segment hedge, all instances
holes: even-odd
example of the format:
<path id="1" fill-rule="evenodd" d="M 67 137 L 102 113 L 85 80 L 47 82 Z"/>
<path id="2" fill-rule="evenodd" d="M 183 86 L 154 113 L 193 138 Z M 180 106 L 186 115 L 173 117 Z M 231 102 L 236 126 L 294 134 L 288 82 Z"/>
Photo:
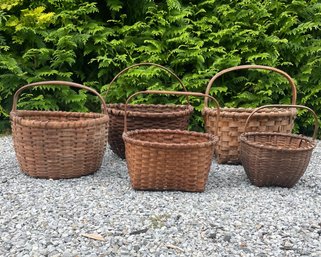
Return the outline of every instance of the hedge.
<path id="1" fill-rule="evenodd" d="M 92 87 L 101 92 L 106 90 L 111 79 L 120 71 L 131 64 L 143 62 L 154 62 L 170 68 L 179 76 L 190 91 L 204 92 L 209 79 L 217 72 L 228 67 L 245 64 L 256 64 L 272 66 L 284 70 L 294 78 L 298 88 L 298 103 L 310 106 L 321 116 L 321 4 L 318 0 L 304 1 L 267 0 L 256 2 L 247 0 L 233 1 L 203 0 L 199 1 L 171 0 L 164 1 L 140 0 L 101 0 L 97 1 L 61 0 L 26 1 L 22 0 L 5 0 L 0 3 L 0 113 L 1 117 L 0 130 L 7 126 L 14 92 L 21 86 L 28 83 L 45 80 L 65 80 L 78 82 Z M 251 107 L 273 103 L 290 103 L 291 91 L 286 80 L 279 75 L 263 71 L 251 70 L 228 73 L 215 84 L 211 91 L 219 100 L 222 106 L 235 107 Z M 98 101 L 92 96 L 83 92 L 53 87 L 43 87 L 28 91 L 22 97 L 19 103 L 19 108 L 44 110 L 99 111 Z M 149 67 L 130 70 L 119 78 L 106 97 L 107 102 L 122 102 L 133 92 L 147 88 L 152 89 L 181 90 L 180 85 L 167 74 L 156 68 Z M 300 110 L 297 128 L 298 132 L 311 134 L 313 119 L 305 112 Z M 184 97 L 139 97 L 136 102 L 186 103 Z M 202 120 L 199 114 L 194 117 L 192 129 L 202 130 Z M 203 105 L 202 99 L 195 99 L 191 101 L 199 112 Z"/>

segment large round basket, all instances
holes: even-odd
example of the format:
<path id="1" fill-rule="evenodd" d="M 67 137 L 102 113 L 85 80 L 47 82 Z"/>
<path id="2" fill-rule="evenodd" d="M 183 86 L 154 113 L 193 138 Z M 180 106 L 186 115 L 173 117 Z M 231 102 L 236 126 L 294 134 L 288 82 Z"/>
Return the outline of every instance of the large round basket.
<path id="1" fill-rule="evenodd" d="M 216 158 L 218 163 L 223 163 L 240 164 L 240 148 L 239 137 L 244 131 L 244 126 L 247 119 L 254 109 L 252 108 L 221 108 L 220 117 L 219 121 L 217 121 L 217 114 L 216 110 L 212 108 L 208 108 L 208 100 L 205 96 L 204 108 L 203 112 L 206 131 L 219 137 L 219 141 L 216 148 Z M 292 131 L 294 118 L 296 114 L 295 110 L 273 108 L 269 110 L 261 110 L 259 114 L 255 114 L 248 125 L 248 131 L 260 131 L 283 132 L 287 133 Z M 245 69 L 261 69 L 273 71 L 284 76 L 288 81 L 292 89 L 292 104 L 296 104 L 296 88 L 293 79 L 288 74 L 281 70 L 272 67 L 257 65 L 241 65 L 223 70 L 216 74 L 209 82 L 206 89 L 206 94 L 209 94 L 212 86 L 215 80 L 224 74 L 233 71 Z M 218 131 L 215 135 L 215 127 L 218 122 Z"/>
<path id="2" fill-rule="evenodd" d="M 125 130 L 123 136 L 126 149 L 126 159 L 132 187 L 137 190 L 176 190 L 183 191 L 200 192 L 204 191 L 213 157 L 215 145 L 218 139 L 214 136 L 206 133 L 195 132 L 179 130 L 157 129 L 145 129 L 141 130 L 127 131 L 127 123 L 125 114 Z M 159 94 L 181 94 L 199 96 L 204 96 L 204 94 L 199 93 L 160 91 L 146 91 L 139 92 L 131 96 L 128 100 L 132 97 L 140 93 Z"/>
<path id="3" fill-rule="evenodd" d="M 243 133 L 240 137 L 240 156 L 242 164 L 249 179 L 252 184 L 260 187 L 265 186 L 278 186 L 291 188 L 297 183 L 304 173 L 309 163 L 312 152 L 316 145 L 315 139 L 317 134 L 318 126 L 318 122 L 316 114 L 309 108 L 301 105 L 267 105 L 259 108 L 252 112 L 247 121 L 245 128 L 247 131 L 247 126 L 250 119 L 254 113 L 263 108 L 273 107 L 292 108 L 297 107 L 307 109 L 314 114 L 315 122 L 315 126 L 313 139 L 300 135 L 296 135 L 287 133 L 267 132 L 249 132 Z"/>
<path id="4" fill-rule="evenodd" d="M 54 179 L 73 178 L 94 173 L 100 168 L 107 143 L 107 125 L 108 119 L 106 105 L 102 97 L 94 90 L 90 88 L 76 83 L 63 81 L 46 81 L 34 83 L 21 87 L 14 95 L 13 107 L 10 114 L 14 147 L 17 159 L 21 169 L 25 173 L 33 177 Z M 39 111 L 17 110 L 17 104 L 20 93 L 27 88 L 41 85 L 57 85 L 74 87 L 87 90 L 97 95 L 102 102 L 104 113 L 86 113 L 55 111 Z"/>
<path id="5" fill-rule="evenodd" d="M 153 128 L 166 129 L 181 129 L 183 130 L 187 129 L 190 117 L 193 111 L 193 107 L 190 105 L 179 105 L 169 104 L 165 105 L 155 104 L 151 105 L 147 104 L 132 104 L 128 106 L 128 130 Z M 108 142 L 112 151 L 117 154 L 121 158 L 125 159 L 125 148 L 122 136 L 124 128 L 125 104 L 107 104 L 107 110 L 109 118 L 109 125 Z M 180 84 L 185 91 L 187 91 L 181 80 L 177 76 L 177 75 L 170 70 L 160 65 L 152 63 L 140 63 L 128 67 L 117 74 L 109 84 L 109 88 L 119 76 L 128 71 L 129 69 L 140 66 L 155 66 L 170 73 Z"/>

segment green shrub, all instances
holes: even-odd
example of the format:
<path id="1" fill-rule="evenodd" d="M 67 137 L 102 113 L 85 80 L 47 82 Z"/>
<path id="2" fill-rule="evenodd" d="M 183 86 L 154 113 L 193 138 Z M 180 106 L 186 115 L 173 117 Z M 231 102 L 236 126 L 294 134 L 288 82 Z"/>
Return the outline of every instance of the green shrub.
<path id="1" fill-rule="evenodd" d="M 220 70 L 232 66 L 244 64 L 258 64 L 276 67 L 289 73 L 296 81 L 298 92 L 298 103 L 307 105 L 314 109 L 317 113 L 321 113 L 321 75 L 320 71 L 321 33 L 321 5 L 317 0 L 307 1 L 265 1 L 255 2 L 246 0 L 229 2 L 213 0 L 192 1 L 112 0 L 100 1 L 59 0 L 33 1 L 13 0 L 0 3 L 0 109 L 1 119 L 7 119 L 12 103 L 12 96 L 19 87 L 27 83 L 44 80 L 67 80 L 82 83 L 104 92 L 112 78 L 120 71 L 131 64 L 143 62 L 155 62 L 170 68 L 179 76 L 190 91 L 204 92 L 209 79 Z M 211 91 L 224 106 L 253 107 L 270 103 L 290 103 L 291 91 L 286 80 L 279 75 L 264 71 L 251 70 L 234 72 L 225 75 L 215 83 Z M 66 109 L 76 111 L 98 110 L 97 98 L 66 89 L 45 87 L 26 92 L 19 104 L 20 108 L 41 109 Z M 117 80 L 109 92 L 106 101 L 111 102 L 123 101 L 133 92 L 147 88 L 154 89 L 181 90 L 180 85 L 166 73 L 151 67 L 142 67 L 128 71 Z M 137 97 L 136 102 L 185 102 L 185 97 L 148 97 Z M 307 113 L 299 111 L 299 132 L 310 133 L 313 120 Z M 201 129 L 203 120 L 197 114 L 192 124 L 193 128 Z M 202 99 L 192 98 L 192 103 L 199 112 L 202 108 Z"/>

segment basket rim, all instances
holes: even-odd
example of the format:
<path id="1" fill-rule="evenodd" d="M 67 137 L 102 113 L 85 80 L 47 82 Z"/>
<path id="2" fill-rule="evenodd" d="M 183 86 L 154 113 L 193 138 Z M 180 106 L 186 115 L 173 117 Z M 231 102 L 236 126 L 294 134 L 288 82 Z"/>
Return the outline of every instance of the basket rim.
<path id="1" fill-rule="evenodd" d="M 253 115 L 254 116 L 259 117 L 270 116 L 268 117 L 274 116 L 278 117 L 293 116 L 297 114 L 297 111 L 293 109 L 276 108 L 272 108 L 270 109 L 265 109 L 261 110 Z M 246 118 L 252 113 L 255 108 L 242 108 L 244 107 L 236 108 L 222 107 L 220 110 L 220 117 L 242 117 Z M 211 115 L 216 115 L 216 109 L 214 108 L 204 107 L 203 111 L 205 115 L 206 114 Z"/>
<path id="2" fill-rule="evenodd" d="M 125 143 L 131 143 L 137 145 L 144 146 L 148 146 L 156 148 L 179 149 L 197 148 L 214 146 L 218 141 L 218 137 L 208 133 L 204 133 L 184 130 L 157 129 L 138 129 L 140 130 L 135 130 L 124 132 L 122 136 Z M 148 133 L 169 134 L 180 134 L 189 136 L 193 136 L 200 137 L 208 139 L 208 142 L 194 143 L 186 143 L 182 144 L 178 143 L 165 143 L 153 142 L 137 139 L 130 137 L 137 134 L 150 134 Z"/>
<path id="3" fill-rule="evenodd" d="M 22 110 L 17 110 L 15 111 L 11 111 L 10 114 L 11 123 L 16 123 L 27 127 L 55 129 L 62 128 L 60 129 L 67 128 L 79 128 L 84 127 L 95 126 L 103 124 L 107 124 L 108 120 L 108 114 L 90 112 L 84 113 L 86 112 L 78 112 L 56 111 L 44 111 Z M 43 121 L 32 119 L 26 119 L 22 116 L 29 115 L 27 114 L 35 116 L 49 116 L 56 117 L 65 116 L 66 118 L 71 117 L 87 117 L 87 120 L 55 121 Z"/>
<path id="4" fill-rule="evenodd" d="M 307 136 L 289 133 L 271 132 L 245 132 L 239 137 L 240 143 L 240 147 L 242 147 L 242 144 L 246 144 L 252 147 L 254 147 L 258 149 L 267 149 L 275 151 L 290 152 L 306 151 L 310 151 L 314 149 L 316 146 L 317 142 L 311 138 L 307 137 Z M 248 135 L 249 136 L 256 136 L 254 135 L 258 136 L 262 135 L 267 136 L 267 135 L 282 136 L 296 138 L 302 139 L 307 141 L 311 145 L 307 146 L 309 147 L 292 149 L 288 148 L 282 148 L 275 146 L 266 145 L 261 143 L 254 142 L 247 140 Z"/>
<path id="5" fill-rule="evenodd" d="M 183 116 L 188 115 L 192 113 L 194 109 L 194 107 L 190 105 L 186 105 L 166 104 L 130 104 L 127 106 L 139 107 L 140 109 L 140 107 L 144 108 L 145 107 L 159 109 L 159 110 L 167 108 L 172 108 L 173 110 L 174 111 L 158 112 L 152 112 L 154 113 L 149 112 L 131 111 L 127 111 L 127 116 L 143 117 L 158 118 L 164 117 Z M 107 113 L 110 114 L 118 116 L 124 116 L 125 114 L 125 105 L 127 104 L 121 103 L 118 103 L 114 104 L 107 104 Z M 119 107 L 124 109 L 116 109 L 116 107 Z"/>

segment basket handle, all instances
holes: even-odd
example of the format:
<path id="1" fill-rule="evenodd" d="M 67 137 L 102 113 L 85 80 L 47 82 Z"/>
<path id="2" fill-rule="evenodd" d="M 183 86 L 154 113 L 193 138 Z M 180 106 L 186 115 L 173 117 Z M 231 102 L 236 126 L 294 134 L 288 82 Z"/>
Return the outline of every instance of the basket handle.
<path id="1" fill-rule="evenodd" d="M 213 97 L 209 95 L 203 94 L 205 93 L 191 92 L 171 91 L 150 90 L 149 90 L 145 90 L 147 91 L 140 91 L 133 94 L 128 98 L 125 104 L 124 125 L 124 132 L 127 132 L 127 108 L 130 100 L 134 97 L 139 94 L 169 94 L 176 95 L 195 96 L 202 97 L 206 96 L 212 99 L 215 103 L 217 107 L 217 117 L 219 120 L 220 110 L 220 106 L 217 100 Z M 215 132 L 217 135 L 218 127 L 218 123 L 217 121 Z"/>
<path id="2" fill-rule="evenodd" d="M 207 86 L 205 94 L 209 95 L 211 87 L 216 79 L 226 73 L 237 70 L 248 69 L 261 69 L 273 71 L 282 75 L 287 79 L 292 89 L 292 103 L 290 104 L 294 105 L 296 104 L 297 96 L 297 92 L 296 87 L 294 81 L 290 76 L 290 75 L 283 71 L 279 69 L 272 67 L 268 66 L 256 65 L 241 65 L 239 66 L 231 67 L 223 70 L 219 72 L 215 75 L 212 77 Z M 208 105 L 208 99 L 209 98 L 205 97 L 204 102 L 204 106 L 207 107 Z"/>
<path id="3" fill-rule="evenodd" d="M 249 121 L 254 114 L 255 113 L 264 108 L 271 108 L 275 107 L 280 108 L 298 108 L 305 109 L 309 111 L 313 114 L 314 118 L 314 127 L 313 140 L 315 140 L 316 139 L 319 126 L 318 122 L 318 118 L 316 114 L 313 110 L 306 106 L 300 105 L 284 105 L 277 104 L 273 105 L 266 105 L 256 108 L 248 117 L 245 124 L 244 131 L 245 133 L 249 122 Z"/>
<path id="4" fill-rule="evenodd" d="M 102 104 L 103 110 L 102 110 L 104 114 L 107 114 L 107 107 L 105 101 L 99 93 L 95 90 L 91 88 L 77 83 L 65 81 L 44 81 L 40 82 L 37 82 L 25 85 L 18 89 L 15 93 L 13 99 L 12 111 L 16 111 L 17 109 L 17 105 L 19 97 L 22 91 L 23 91 L 28 88 L 37 86 L 46 85 L 58 85 L 72 87 L 83 89 L 84 89 L 96 95 L 100 100 Z"/>
<path id="5" fill-rule="evenodd" d="M 103 95 L 108 95 L 108 93 L 110 90 L 111 86 L 118 77 L 126 72 L 130 69 L 135 67 L 144 66 L 154 66 L 166 71 L 172 75 L 179 83 L 185 92 L 187 92 L 187 90 L 181 79 L 172 71 L 169 69 L 159 64 L 154 63 L 144 62 L 145 63 L 140 63 L 129 66 L 124 69 L 117 74 L 112 80 L 109 84 L 109 86 Z M 187 95 L 186 100 L 187 98 L 187 102 L 189 105 L 189 100 Z"/>

